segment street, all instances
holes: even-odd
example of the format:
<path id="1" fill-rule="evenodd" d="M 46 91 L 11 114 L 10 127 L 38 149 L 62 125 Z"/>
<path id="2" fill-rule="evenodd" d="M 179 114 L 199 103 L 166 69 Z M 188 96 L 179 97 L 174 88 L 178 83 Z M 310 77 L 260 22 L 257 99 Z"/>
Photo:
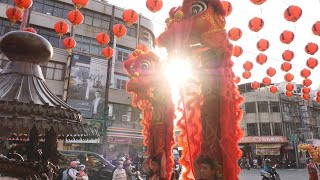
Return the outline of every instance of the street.
<path id="1" fill-rule="evenodd" d="M 308 175 L 306 170 L 304 169 L 287 169 L 281 170 L 283 169 L 277 169 L 277 171 L 280 175 L 281 180 L 308 180 Z M 262 179 L 260 175 L 260 170 L 250 169 L 252 170 L 242 170 L 239 180 L 260 180 Z"/>

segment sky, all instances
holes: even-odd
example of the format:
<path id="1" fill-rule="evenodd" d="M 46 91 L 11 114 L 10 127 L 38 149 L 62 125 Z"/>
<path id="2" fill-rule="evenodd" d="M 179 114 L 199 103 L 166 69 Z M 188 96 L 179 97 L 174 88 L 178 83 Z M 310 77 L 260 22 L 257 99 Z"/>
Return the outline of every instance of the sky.
<path id="1" fill-rule="evenodd" d="M 231 41 L 234 45 L 238 45 L 242 47 L 244 52 L 241 56 L 232 58 L 235 64 L 233 68 L 235 74 L 241 77 L 240 85 L 242 83 L 256 81 L 261 82 L 266 75 L 266 70 L 270 67 L 274 67 L 277 71 L 276 75 L 271 78 L 272 83 L 279 83 L 284 81 L 285 72 L 281 71 L 280 67 L 283 62 L 282 57 L 282 53 L 288 49 L 294 52 L 295 56 L 291 63 L 293 67 L 289 72 L 295 75 L 294 83 L 302 83 L 303 78 L 300 75 L 300 71 L 306 67 L 306 61 L 310 56 L 304 50 L 306 44 L 310 42 L 316 43 L 320 46 L 320 37 L 312 34 L 311 27 L 316 21 L 320 21 L 320 17 L 317 13 L 320 8 L 320 0 L 268 0 L 260 6 L 252 4 L 249 0 L 227 0 L 233 5 L 233 12 L 226 18 L 227 24 L 227 31 L 233 27 L 237 27 L 241 29 L 243 34 L 241 39 L 236 42 Z M 176 6 L 181 4 L 182 0 L 164 0 L 164 6 L 160 12 L 154 13 L 149 12 L 145 5 L 146 0 L 108 0 L 109 3 L 117 5 L 124 8 L 129 8 L 133 9 L 147 17 L 154 20 L 156 29 L 155 33 L 156 37 L 164 30 L 164 21 L 171 7 Z M 268 56 L 268 60 L 264 65 L 260 65 L 255 62 L 256 56 L 260 53 L 256 47 L 257 41 L 262 38 L 267 39 L 270 43 L 270 48 L 263 53 Z M 289 22 L 284 19 L 284 10 L 291 5 L 295 5 L 301 7 L 303 12 L 301 18 L 295 23 Z M 263 19 L 265 24 L 263 29 L 257 33 L 249 30 L 248 25 L 249 20 L 254 17 L 259 17 Z M 289 45 L 281 43 L 279 37 L 284 30 L 289 30 L 295 33 L 295 40 Z M 242 66 L 245 61 L 250 61 L 254 63 L 254 67 L 251 71 L 252 75 L 250 79 L 246 80 L 242 78 L 242 73 L 244 70 Z M 310 78 L 313 82 L 312 89 L 319 88 L 320 82 L 320 65 L 313 70 L 312 69 Z M 311 57 L 319 58 L 320 51 Z M 156 50 L 161 55 L 163 55 L 163 50 Z"/>

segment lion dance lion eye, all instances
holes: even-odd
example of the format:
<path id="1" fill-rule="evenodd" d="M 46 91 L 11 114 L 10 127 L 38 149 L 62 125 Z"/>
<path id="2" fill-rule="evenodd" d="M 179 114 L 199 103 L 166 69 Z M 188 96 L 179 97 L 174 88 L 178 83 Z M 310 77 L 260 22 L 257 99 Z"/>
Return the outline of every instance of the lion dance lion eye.
<path id="1" fill-rule="evenodd" d="M 151 65 L 149 61 L 146 60 L 141 63 L 141 68 L 144 70 L 148 70 L 149 69 Z"/>
<path id="2" fill-rule="evenodd" d="M 207 4 L 203 1 L 198 1 L 193 3 L 191 9 L 193 17 L 194 16 L 206 10 L 207 8 Z"/>

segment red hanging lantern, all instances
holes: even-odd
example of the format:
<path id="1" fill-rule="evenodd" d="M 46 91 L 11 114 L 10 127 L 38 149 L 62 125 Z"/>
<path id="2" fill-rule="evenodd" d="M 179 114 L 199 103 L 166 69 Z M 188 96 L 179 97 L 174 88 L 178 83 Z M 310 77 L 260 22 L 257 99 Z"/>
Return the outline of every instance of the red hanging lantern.
<path id="1" fill-rule="evenodd" d="M 312 30 L 313 34 L 319 36 L 320 36 L 320 21 L 317 21 L 314 25 L 313 23 Z"/>
<path id="2" fill-rule="evenodd" d="M 271 93 L 276 93 L 278 90 L 279 89 L 275 86 L 271 86 L 269 90 L 270 90 Z"/>
<path id="3" fill-rule="evenodd" d="M 294 89 L 294 85 L 290 83 L 289 82 L 286 86 L 286 90 L 289 91 L 293 91 Z"/>
<path id="4" fill-rule="evenodd" d="M 300 76 L 304 78 L 308 78 L 311 74 L 311 71 L 308 69 L 304 68 L 302 71 L 301 69 Z"/>
<path id="5" fill-rule="evenodd" d="M 232 4 L 228 1 L 221 1 L 223 7 L 226 13 L 226 17 L 230 15 L 232 11 Z"/>
<path id="6" fill-rule="evenodd" d="M 110 40 L 109 35 L 103 32 L 99 33 L 96 35 L 96 41 L 102 46 L 109 43 Z"/>
<path id="7" fill-rule="evenodd" d="M 294 79 L 294 75 L 290 73 L 286 73 L 284 77 L 284 78 L 286 82 L 290 82 Z"/>
<path id="8" fill-rule="evenodd" d="M 120 24 L 117 24 L 113 26 L 113 33 L 117 38 L 121 38 L 125 36 L 127 31 L 126 27 L 124 25 Z"/>
<path id="9" fill-rule="evenodd" d="M 260 31 L 264 26 L 264 22 L 263 19 L 256 17 L 253 18 L 249 21 L 248 26 L 251 31 L 256 32 Z"/>
<path id="10" fill-rule="evenodd" d="M 65 34 L 69 31 L 69 27 L 67 23 L 63 21 L 59 21 L 55 23 L 54 28 L 59 37 L 60 37 Z"/>
<path id="11" fill-rule="evenodd" d="M 15 7 L 10 7 L 12 8 L 8 8 L 6 11 L 6 14 L 7 18 L 11 21 L 9 22 L 15 23 L 16 21 L 20 21 L 22 16 L 22 14 L 21 10 Z"/>
<path id="12" fill-rule="evenodd" d="M 137 12 L 131 9 L 130 9 L 123 11 L 122 17 L 124 22 L 129 26 L 130 26 L 135 23 L 136 23 L 138 19 L 138 15 Z"/>
<path id="13" fill-rule="evenodd" d="M 253 67 L 253 63 L 249 61 L 246 61 L 243 65 L 243 67 L 246 71 L 250 71 Z"/>
<path id="14" fill-rule="evenodd" d="M 293 92 L 291 91 L 286 91 L 285 94 L 287 97 L 292 97 L 293 96 Z"/>
<path id="15" fill-rule="evenodd" d="M 72 1 L 76 6 L 76 7 L 80 9 L 81 8 L 86 6 L 89 2 L 89 0 L 72 0 Z"/>
<path id="16" fill-rule="evenodd" d="M 292 5 L 290 6 L 285 10 L 284 14 L 284 18 L 288 21 L 292 22 L 296 22 L 302 15 L 302 10 L 301 8 L 297 6 Z"/>
<path id="17" fill-rule="evenodd" d="M 301 98 L 302 96 L 302 99 L 307 100 L 311 97 L 310 96 L 309 94 L 302 94 Z"/>
<path id="18" fill-rule="evenodd" d="M 104 55 L 106 59 L 110 59 L 113 55 L 114 54 L 114 50 L 110 47 L 107 47 L 102 50 L 102 54 Z"/>
<path id="19" fill-rule="evenodd" d="M 238 84 L 241 80 L 239 76 L 236 76 L 234 79 L 235 84 Z"/>
<path id="20" fill-rule="evenodd" d="M 68 37 L 63 40 L 63 44 L 64 46 L 67 50 L 72 49 L 76 46 L 76 42 L 72 37 Z"/>
<path id="21" fill-rule="evenodd" d="M 238 57 L 242 55 L 243 51 L 242 47 L 236 45 L 235 47 L 234 45 L 233 52 L 233 56 Z"/>
<path id="22" fill-rule="evenodd" d="M 36 30 L 30 27 L 27 27 L 23 29 L 23 31 L 30 32 L 36 34 L 37 34 Z"/>
<path id="23" fill-rule="evenodd" d="M 261 65 L 263 65 L 267 60 L 268 59 L 266 55 L 262 53 L 260 53 L 256 58 L 256 62 Z"/>
<path id="24" fill-rule="evenodd" d="M 294 57 L 294 52 L 289 50 L 285 50 L 282 55 L 283 60 L 290 62 Z"/>
<path id="25" fill-rule="evenodd" d="M 307 61 L 306 63 L 307 67 L 311 68 L 309 69 L 315 69 L 313 68 L 317 67 L 318 63 L 318 60 L 314 58 L 310 57 Z"/>
<path id="26" fill-rule="evenodd" d="M 273 77 L 276 73 L 276 70 L 274 68 L 270 67 L 269 67 L 266 72 L 269 77 Z"/>
<path id="27" fill-rule="evenodd" d="M 305 87 L 302 89 L 302 92 L 305 94 L 309 94 L 311 90 L 309 89 L 311 88 Z"/>
<path id="28" fill-rule="evenodd" d="M 256 81 L 255 81 L 251 83 L 251 87 L 254 89 L 258 89 L 260 87 L 260 83 Z"/>
<path id="29" fill-rule="evenodd" d="M 146 2 L 146 6 L 148 9 L 149 10 L 154 13 L 160 11 L 162 9 L 163 5 L 163 1 L 161 0 L 147 0 Z"/>
<path id="30" fill-rule="evenodd" d="M 251 72 L 249 71 L 245 71 L 242 73 L 242 77 L 245 79 L 249 79 L 251 76 Z"/>
<path id="31" fill-rule="evenodd" d="M 320 103 L 320 96 L 317 96 L 316 99 L 317 102 Z"/>
<path id="32" fill-rule="evenodd" d="M 310 79 L 306 78 L 303 80 L 303 84 L 306 88 L 307 87 L 311 86 L 312 82 Z"/>
<path id="33" fill-rule="evenodd" d="M 282 71 L 287 72 L 291 70 L 292 69 L 292 65 L 290 63 L 286 62 L 284 62 L 283 64 L 282 62 L 281 69 Z"/>
<path id="34" fill-rule="evenodd" d="M 18 8 L 23 9 L 27 9 L 31 7 L 33 2 L 32 0 L 14 0 L 14 2 Z"/>
<path id="35" fill-rule="evenodd" d="M 260 51 L 266 51 L 269 47 L 270 45 L 268 40 L 262 39 L 258 41 L 256 47 L 257 45 L 257 49 Z"/>
<path id="36" fill-rule="evenodd" d="M 69 15 L 67 16 L 69 21 L 75 26 L 81 24 L 82 24 L 84 18 L 83 14 L 78 10 L 76 9 L 71 11 L 67 14 Z"/>
<path id="37" fill-rule="evenodd" d="M 271 83 L 271 79 L 268 77 L 264 77 L 262 81 L 262 82 L 265 86 L 269 86 Z"/>
<path id="38" fill-rule="evenodd" d="M 237 28 L 231 28 L 228 32 L 228 38 L 231 40 L 235 41 L 239 40 L 242 36 L 242 32 L 241 29 Z"/>
<path id="39" fill-rule="evenodd" d="M 309 43 L 305 46 L 305 51 L 307 54 L 314 55 L 318 50 L 318 45 L 314 43 L 311 42 Z"/>
<path id="40" fill-rule="evenodd" d="M 283 31 L 280 35 L 280 41 L 285 44 L 289 44 L 294 40 L 295 36 L 293 32 L 287 30 Z"/>
<path id="41" fill-rule="evenodd" d="M 250 0 L 253 4 L 258 5 L 260 5 L 264 3 L 265 2 L 267 1 L 265 0 Z"/>
<path id="42" fill-rule="evenodd" d="M 147 46 L 143 44 L 139 44 L 136 49 L 137 49 L 143 52 L 147 52 L 148 50 Z"/>

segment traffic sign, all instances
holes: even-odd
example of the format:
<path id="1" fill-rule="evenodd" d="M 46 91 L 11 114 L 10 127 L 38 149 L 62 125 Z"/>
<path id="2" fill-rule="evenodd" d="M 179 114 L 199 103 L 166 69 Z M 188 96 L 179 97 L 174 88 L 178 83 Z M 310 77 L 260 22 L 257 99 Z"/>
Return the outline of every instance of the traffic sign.
<path id="1" fill-rule="evenodd" d="M 298 142 L 298 138 L 297 134 L 290 134 L 288 137 L 290 142 Z"/>

